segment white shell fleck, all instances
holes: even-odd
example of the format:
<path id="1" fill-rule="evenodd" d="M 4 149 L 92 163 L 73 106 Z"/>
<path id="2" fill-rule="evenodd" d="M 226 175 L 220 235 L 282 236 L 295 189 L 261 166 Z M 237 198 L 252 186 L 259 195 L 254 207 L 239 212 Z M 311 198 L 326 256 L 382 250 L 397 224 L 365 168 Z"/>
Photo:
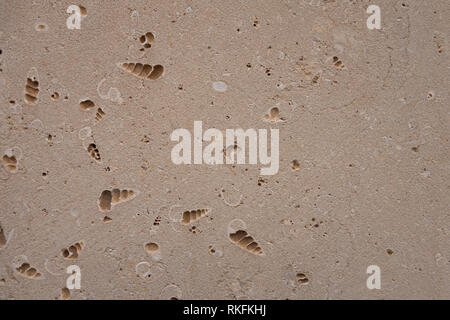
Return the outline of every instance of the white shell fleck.
<path id="1" fill-rule="evenodd" d="M 219 81 L 215 82 L 213 82 L 213 86 L 212 84 L 214 90 L 218 92 L 225 92 L 227 90 L 227 86 L 225 82 Z"/>

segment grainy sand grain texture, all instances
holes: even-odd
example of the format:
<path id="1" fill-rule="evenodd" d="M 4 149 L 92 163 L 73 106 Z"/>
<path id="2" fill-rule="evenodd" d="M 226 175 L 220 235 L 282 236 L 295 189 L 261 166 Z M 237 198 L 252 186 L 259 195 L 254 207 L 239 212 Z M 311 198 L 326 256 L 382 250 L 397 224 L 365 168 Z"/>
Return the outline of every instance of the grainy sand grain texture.
<path id="1" fill-rule="evenodd" d="M 47 1 L 1 0 L 0 11 L 0 299 L 450 299 L 450 99 L 449 94 L 450 72 L 450 1 L 389 0 L 119 1 Z M 204 131 L 214 127 L 225 135 L 226 129 L 279 129 L 279 171 L 273 175 L 262 175 L 259 157 L 256 164 L 175 164 L 170 156 L 176 143 L 170 139 L 175 129 L 183 128 L 193 133 L 195 121 L 202 121 Z M 373 3 L 381 8 L 381 29 L 369 30 L 367 7 Z M 376 265 L 381 273 L 381 288 L 369 290 L 367 267 Z M 68 267 L 76 266 L 81 274 L 80 288 L 68 288 Z M 69 5 L 79 7 L 80 29 L 67 27 Z M 224 151 L 226 158 L 241 149 L 231 146 Z"/>

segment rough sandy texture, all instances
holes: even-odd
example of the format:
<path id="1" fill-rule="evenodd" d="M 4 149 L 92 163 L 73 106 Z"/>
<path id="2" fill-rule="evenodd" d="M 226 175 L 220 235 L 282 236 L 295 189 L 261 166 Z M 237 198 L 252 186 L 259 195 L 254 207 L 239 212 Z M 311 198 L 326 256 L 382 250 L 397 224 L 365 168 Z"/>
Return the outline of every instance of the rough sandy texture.
<path id="1" fill-rule="evenodd" d="M 449 185 L 450 174 L 449 125 L 449 37 L 450 1 L 391 0 L 207 1 L 114 1 L 108 6 L 98 0 L 79 3 L 87 10 L 79 31 L 66 28 L 68 1 L 5 1 L 0 1 L 0 150 L 2 158 L 0 177 L 0 299 L 180 298 L 321 299 L 450 298 Z M 171 132 L 178 128 L 192 129 L 194 120 L 202 120 L 206 128 L 278 128 L 280 132 L 280 170 L 275 176 L 260 176 L 260 165 L 174 165 L 171 160 Z M 161 65 L 164 71 L 148 80 L 134 74 L 129 63 Z M 370 3 L 381 6 L 382 30 L 368 30 L 366 8 Z M 381 290 L 368 290 L 366 268 L 377 264 L 381 270 Z M 81 268 L 81 289 L 65 289 L 70 264 Z M 244 250 L 236 244 L 244 231 L 262 250 Z M 264 117 L 273 106 L 280 111 L 273 122 Z"/>

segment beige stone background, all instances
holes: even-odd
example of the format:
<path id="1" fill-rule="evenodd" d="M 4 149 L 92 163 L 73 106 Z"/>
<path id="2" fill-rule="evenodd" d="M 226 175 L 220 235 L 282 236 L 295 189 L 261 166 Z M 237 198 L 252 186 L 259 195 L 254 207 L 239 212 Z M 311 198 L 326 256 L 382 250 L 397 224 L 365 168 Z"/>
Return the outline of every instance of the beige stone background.
<path id="1" fill-rule="evenodd" d="M 449 38 L 450 2 L 445 0 L 367 0 L 139 1 L 1 1 L 0 6 L 0 150 L 3 162 L 0 174 L 0 299 L 119 299 L 389 299 L 450 299 L 449 204 L 449 122 Z M 174 165 L 170 159 L 172 131 L 180 127 L 192 130 L 194 120 L 202 120 L 204 128 L 278 128 L 280 132 L 280 170 L 275 176 L 260 176 L 259 165 Z M 163 65 L 164 75 L 157 80 L 141 79 L 118 67 L 127 61 Z M 229 229 L 237 223 L 260 245 L 264 255 L 250 253 L 230 241 Z M 133 196 L 102 213 L 97 205 L 101 192 L 115 188 L 134 191 Z M 87 11 L 79 31 L 66 28 L 68 5 L 81 4 Z M 371 3 L 381 6 L 382 30 L 368 30 L 366 9 Z M 66 291 L 66 267 L 75 264 L 81 268 L 81 289 Z M 368 290 L 366 267 L 377 264 L 381 270 L 381 290 Z M 27 77 L 35 76 L 39 83 L 36 104 L 25 103 L 24 94 Z M 209 209 L 206 215 L 187 226 L 176 220 L 184 210 Z M 264 121 L 264 115 L 275 105 L 281 111 L 278 121 Z M 149 31 L 155 36 L 150 48 L 145 48 L 139 38 Z M 228 90 L 219 93 L 211 87 L 214 81 L 225 81 Z M 86 148 L 94 142 L 102 160 L 97 162 Z M 90 99 L 96 106 L 85 111 L 79 108 L 82 99 Z M 146 243 L 157 243 L 158 251 L 149 254 L 145 248 Z M 104 111 L 100 121 L 95 120 L 98 106 Z"/>

